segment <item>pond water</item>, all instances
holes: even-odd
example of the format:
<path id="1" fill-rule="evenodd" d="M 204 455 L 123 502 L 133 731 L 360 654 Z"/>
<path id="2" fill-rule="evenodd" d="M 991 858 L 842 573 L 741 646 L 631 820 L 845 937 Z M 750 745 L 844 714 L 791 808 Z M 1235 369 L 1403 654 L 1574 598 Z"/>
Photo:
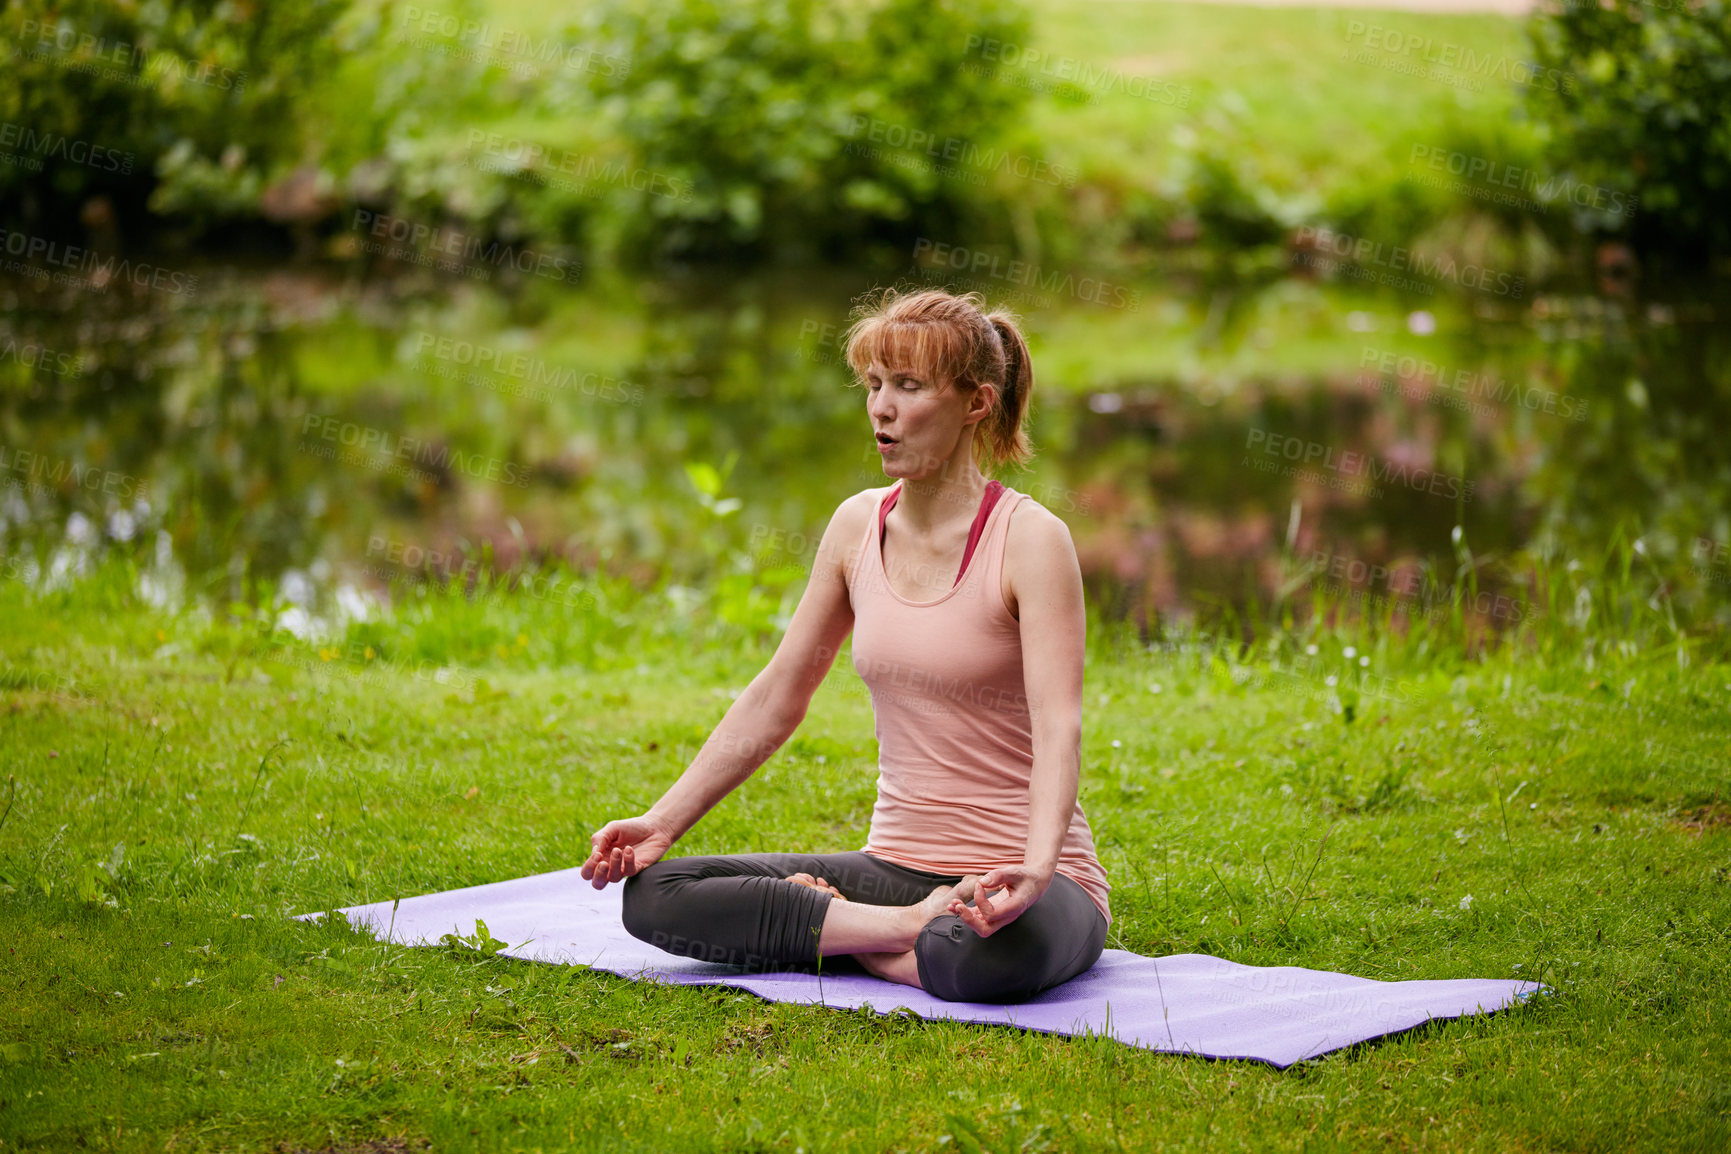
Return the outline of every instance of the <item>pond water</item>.
<path id="1" fill-rule="evenodd" d="M 0 280 L 0 545 L 10 577 L 60 581 L 105 548 L 134 552 L 154 593 L 248 600 L 264 585 L 302 599 L 390 595 L 391 583 L 549 562 L 696 585 L 725 573 L 768 573 L 785 583 L 809 562 L 830 513 L 844 496 L 885 482 L 858 388 L 849 388 L 836 341 L 854 297 L 896 275 L 697 276 L 500 285 L 428 269 L 366 279 L 315 268 L 208 266 L 139 286 Z M 1700 294 L 1636 304 L 1625 295 L 1420 297 L 1316 279 L 1300 269 L 1236 284 L 1185 277 L 1018 299 L 1013 285 L 943 282 L 1023 306 L 1036 368 L 1032 470 L 998 474 L 1070 523 L 1094 603 L 1140 624 L 1270 608 L 1315 592 L 1446 613 L 1451 585 L 1476 571 L 1477 612 L 1499 626 L 1520 621 L 1531 573 L 1507 561 L 1543 540 L 1583 558 L 1632 526 L 1700 597 L 1723 604 L 1726 405 L 1725 303 Z"/>

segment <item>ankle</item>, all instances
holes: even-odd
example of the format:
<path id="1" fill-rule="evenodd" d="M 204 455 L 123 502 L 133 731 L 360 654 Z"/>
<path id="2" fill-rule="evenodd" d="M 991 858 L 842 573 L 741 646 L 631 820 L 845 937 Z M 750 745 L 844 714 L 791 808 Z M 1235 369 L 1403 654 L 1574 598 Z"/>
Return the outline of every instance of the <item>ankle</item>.
<path id="1" fill-rule="evenodd" d="M 889 952 L 905 952 L 913 949 L 923 928 L 935 915 L 927 907 L 927 903 L 923 901 L 901 908 L 900 926 L 903 932 L 896 948 Z"/>

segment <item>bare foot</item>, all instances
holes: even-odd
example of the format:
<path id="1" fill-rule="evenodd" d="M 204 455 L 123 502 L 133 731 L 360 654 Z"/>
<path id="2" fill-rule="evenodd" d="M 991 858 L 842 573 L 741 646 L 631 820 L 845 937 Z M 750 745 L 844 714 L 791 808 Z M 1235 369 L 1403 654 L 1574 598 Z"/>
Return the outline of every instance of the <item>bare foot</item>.
<path id="1" fill-rule="evenodd" d="M 952 886 L 939 886 L 918 903 L 900 909 L 909 915 L 909 924 L 915 935 L 929 922 L 950 910 L 951 903 L 972 901 L 977 889 L 978 875 L 969 874 Z M 886 980 L 922 989 L 915 950 L 910 949 L 855 953 L 854 957 L 869 973 Z"/>
<path id="2" fill-rule="evenodd" d="M 844 901 L 848 900 L 836 888 L 821 877 L 814 878 L 810 873 L 800 872 L 783 879 L 794 883 L 807 886 L 830 894 L 835 898 Z"/>
<path id="3" fill-rule="evenodd" d="M 978 875 L 969 874 L 953 886 L 939 886 L 914 907 L 919 911 L 918 924 L 922 927 L 933 919 L 949 911 L 952 901 L 966 903 L 974 897 L 979 879 Z"/>

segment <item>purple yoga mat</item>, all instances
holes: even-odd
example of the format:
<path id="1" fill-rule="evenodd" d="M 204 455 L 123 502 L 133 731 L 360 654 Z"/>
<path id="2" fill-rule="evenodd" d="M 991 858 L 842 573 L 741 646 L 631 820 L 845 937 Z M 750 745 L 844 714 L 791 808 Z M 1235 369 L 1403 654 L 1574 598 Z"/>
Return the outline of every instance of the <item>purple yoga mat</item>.
<path id="1" fill-rule="evenodd" d="M 473 934 L 477 917 L 485 922 L 492 937 L 509 943 L 503 955 L 546 963 L 587 966 L 632 979 L 734 986 L 769 1000 L 889 1013 L 903 1008 L 922 1018 L 982 1023 L 1064 1035 L 1095 1034 L 1156 1051 L 1261 1061 L 1279 1069 L 1357 1043 L 1410 1029 L 1431 1020 L 1494 1012 L 1549 988 L 1532 981 L 1473 979 L 1384 981 L 1296 967 L 1253 967 L 1197 953 L 1150 957 L 1108 948 L 1089 971 L 1024 1003 L 1004 1005 L 944 1001 L 915 988 L 860 974 L 760 973 L 672 954 L 632 937 L 621 924 L 621 884 L 597 890 L 572 869 L 415 897 L 341 909 L 354 925 L 371 927 L 380 938 L 406 945 L 433 945 L 445 933 Z"/>

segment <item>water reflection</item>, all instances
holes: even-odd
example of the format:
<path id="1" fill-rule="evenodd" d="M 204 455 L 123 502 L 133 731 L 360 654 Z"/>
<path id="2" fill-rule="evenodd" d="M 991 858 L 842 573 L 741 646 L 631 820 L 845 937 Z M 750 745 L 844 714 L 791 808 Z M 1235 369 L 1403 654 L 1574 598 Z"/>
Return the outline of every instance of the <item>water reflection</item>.
<path id="1" fill-rule="evenodd" d="M 200 272 L 200 294 L 82 294 L 30 281 L 0 282 L 0 523 L 8 577 L 69 581 L 99 548 L 129 549 L 151 598 L 252 599 L 265 581 L 291 610 L 289 627 L 309 635 L 372 612 L 395 580 L 471 575 L 557 558 L 639 580 L 687 583 L 808 563 L 830 513 L 845 495 L 885 482 L 857 390 L 848 388 L 837 345 L 851 299 L 872 285 L 849 277 L 534 285 L 510 295 L 485 287 L 219 268 Z M 1527 620 L 1532 573 L 1495 564 L 1542 538 L 1585 553 L 1630 524 L 1674 575 L 1673 593 L 1722 604 L 1712 559 L 1726 555 L 1727 305 L 1706 295 L 1640 303 L 1586 295 L 1446 308 L 1285 278 L 1247 286 L 1143 285 L 1138 310 L 1066 308 L 1029 317 L 1036 365 L 1033 471 L 1003 476 L 1071 524 L 1092 597 L 1110 614 L 1144 622 L 1269 607 L 1319 589 L 1362 608 L 1434 613 L 1459 589 L 1493 627 Z"/>

